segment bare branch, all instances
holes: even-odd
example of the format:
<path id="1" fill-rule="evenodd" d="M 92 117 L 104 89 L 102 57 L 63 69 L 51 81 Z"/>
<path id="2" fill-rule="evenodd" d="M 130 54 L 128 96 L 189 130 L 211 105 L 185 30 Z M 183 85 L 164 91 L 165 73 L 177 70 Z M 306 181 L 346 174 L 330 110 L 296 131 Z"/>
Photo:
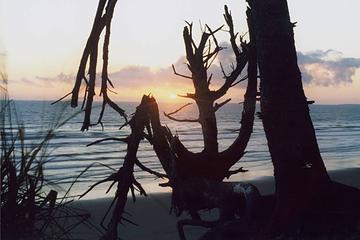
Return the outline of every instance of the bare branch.
<path id="1" fill-rule="evenodd" d="M 235 35 L 234 30 L 234 26 L 232 17 L 231 12 L 229 12 L 228 8 L 225 4 L 225 9 L 224 18 L 229 28 L 230 40 L 231 45 L 233 49 L 235 56 L 238 57 L 240 56 L 240 51 L 236 43 L 236 38 L 238 34 L 237 32 Z"/>
<path id="2" fill-rule="evenodd" d="M 183 34 L 184 44 L 185 42 L 186 55 L 187 59 L 191 66 L 194 62 L 194 57 L 193 42 L 191 30 L 191 27 L 185 27 L 184 27 Z M 189 29 L 189 28 L 190 28 L 190 32 Z"/>
<path id="3" fill-rule="evenodd" d="M 164 111 L 164 115 L 168 118 L 174 121 L 181 122 L 200 122 L 199 119 L 179 119 L 175 118 L 170 115 L 167 115 Z"/>
<path id="4" fill-rule="evenodd" d="M 186 95 L 178 95 L 180 94 L 176 95 L 180 97 L 194 99 L 195 100 L 196 99 L 196 95 L 193 93 L 186 93 Z"/>
<path id="5" fill-rule="evenodd" d="M 233 87 L 240 83 L 241 82 L 246 80 L 247 78 L 248 80 L 248 76 L 247 75 L 245 76 L 231 85 L 231 87 Z"/>
<path id="6" fill-rule="evenodd" d="M 231 98 L 228 99 L 221 103 L 219 103 L 221 104 L 215 103 L 214 110 L 215 112 L 220 109 L 220 108 L 226 104 L 231 101 Z"/>
<path id="7" fill-rule="evenodd" d="M 89 189 L 79 196 L 79 200 L 80 199 L 86 195 L 88 193 L 95 187 L 100 184 L 110 181 L 116 181 L 120 179 L 121 170 L 117 172 L 112 174 L 108 177 L 104 179 L 99 181 L 92 185 Z"/>
<path id="8" fill-rule="evenodd" d="M 110 137 L 111 138 L 106 138 L 98 140 L 95 141 L 86 145 L 88 147 L 102 142 L 107 141 L 118 141 L 126 143 L 128 143 L 129 139 L 128 137 L 124 138 L 120 138 Z"/>
<path id="9" fill-rule="evenodd" d="M 231 14 L 228 9 L 226 5 L 225 7 L 225 12 L 224 17 L 227 24 L 229 28 L 230 40 L 233 51 L 236 57 L 236 64 L 235 68 L 233 65 L 231 74 L 230 75 L 226 75 L 222 65 L 220 65 L 223 73 L 225 77 L 225 81 L 223 85 L 216 91 L 214 93 L 213 97 L 214 99 L 218 99 L 225 95 L 229 88 L 237 84 L 243 80 L 241 80 L 234 84 L 234 83 L 245 67 L 248 59 L 248 45 L 240 36 L 240 43 L 243 51 L 241 52 L 236 43 L 236 38 L 238 34 L 237 32 L 235 35 L 234 31 L 233 20 Z"/>
<path id="10" fill-rule="evenodd" d="M 142 170 L 156 176 L 160 178 L 169 178 L 166 174 L 160 173 L 153 170 L 149 168 L 148 168 L 141 163 L 138 159 L 136 159 L 135 164 Z"/>
<path id="11" fill-rule="evenodd" d="M 51 103 L 51 105 L 53 105 L 59 102 L 67 97 L 73 93 L 71 92 L 69 92 L 69 93 L 65 95 L 59 99 Z"/>
<path id="12" fill-rule="evenodd" d="M 239 131 L 238 135 L 234 142 L 224 151 L 219 154 L 225 159 L 227 159 L 227 165 L 230 167 L 236 163 L 245 153 L 245 149 L 247 145 L 253 130 L 254 117 L 255 113 L 256 106 L 257 84 L 257 62 L 256 45 L 255 38 L 253 34 L 253 25 L 250 21 L 251 18 L 249 16 L 250 13 L 248 9 L 247 13 L 248 17 L 248 22 L 250 39 L 249 48 L 246 52 L 249 59 L 247 67 L 248 75 L 248 83 L 246 91 L 244 98 L 243 109 L 241 119 L 241 127 Z"/>
<path id="13" fill-rule="evenodd" d="M 191 22 L 190 24 L 189 22 L 185 20 L 185 21 L 189 28 L 189 32 L 191 37 L 191 42 L 194 49 L 196 49 L 197 48 L 195 42 L 193 41 L 192 34 L 193 23 Z"/>
<path id="14" fill-rule="evenodd" d="M 223 48 L 217 46 L 214 50 L 214 51 L 211 52 L 203 57 L 204 58 L 206 58 L 202 61 L 205 63 L 205 67 L 208 68 L 209 68 L 212 62 L 213 62 L 217 55 Z M 208 63 L 210 60 L 210 64 Z"/>
<path id="15" fill-rule="evenodd" d="M 172 68 L 175 75 L 190 79 L 192 79 L 192 77 L 181 74 L 176 72 L 175 66 L 172 64 Z"/>
<path id="16" fill-rule="evenodd" d="M 203 56 L 204 49 L 207 41 L 210 36 L 210 33 L 204 32 L 203 31 L 202 36 L 200 42 L 198 46 L 198 47 L 195 52 L 195 57 L 196 55 L 198 59 L 199 58 Z M 190 65 L 192 65 L 191 63 Z"/>
<path id="17" fill-rule="evenodd" d="M 167 115 L 172 115 L 177 113 L 183 109 L 190 105 L 192 105 L 192 103 L 188 103 L 186 104 L 174 111 L 170 113 L 167 113 Z"/>
<path id="18" fill-rule="evenodd" d="M 213 74 L 210 74 L 209 78 L 208 79 L 207 84 L 210 85 Z M 211 65 L 211 64 L 210 63 L 210 65 Z"/>
<path id="19" fill-rule="evenodd" d="M 225 72 L 225 71 L 221 62 L 220 63 L 221 70 L 225 79 L 229 78 L 228 77 Z"/>
<path id="20" fill-rule="evenodd" d="M 215 36 L 215 33 L 219 31 L 223 28 L 224 25 L 221 26 L 214 31 L 212 31 L 212 30 L 207 24 L 206 26 L 207 28 L 210 33 L 210 34 L 212 37 L 215 44 L 218 49 L 219 46 L 217 40 Z"/>
<path id="21" fill-rule="evenodd" d="M 102 14 L 104 10 L 106 2 L 108 1 L 105 0 L 100 0 L 98 6 L 97 10 L 92 29 L 81 58 L 79 68 L 77 74 L 75 83 L 72 92 L 71 106 L 76 108 L 78 104 L 78 100 L 79 92 L 82 81 L 85 77 L 85 71 L 89 56 L 94 50 L 94 46 L 96 42 L 96 41 L 99 37 L 104 26 L 102 19 Z"/>
<path id="22" fill-rule="evenodd" d="M 147 196 L 147 192 L 146 194 L 145 190 L 140 183 L 135 180 L 135 177 L 133 180 L 133 184 L 137 187 L 140 193 L 140 195 L 142 195 Z"/>
<path id="23" fill-rule="evenodd" d="M 249 172 L 248 171 L 248 170 L 242 168 L 244 167 L 241 167 L 235 170 L 229 170 L 227 175 L 226 178 L 228 178 L 232 175 L 239 173 Z"/>
<path id="24" fill-rule="evenodd" d="M 107 80 L 111 87 L 114 88 L 114 86 L 112 82 L 108 77 Z M 112 91 L 110 89 L 107 90 Z M 117 92 L 112 92 L 115 93 Z"/>
<path id="25" fill-rule="evenodd" d="M 199 122 L 199 119 L 194 120 L 192 119 L 179 119 L 172 117 L 172 115 L 177 113 L 186 107 L 192 104 L 193 103 L 188 103 L 178 109 L 170 113 L 165 113 L 164 111 L 164 115 L 168 118 L 175 121 L 182 122 Z"/>

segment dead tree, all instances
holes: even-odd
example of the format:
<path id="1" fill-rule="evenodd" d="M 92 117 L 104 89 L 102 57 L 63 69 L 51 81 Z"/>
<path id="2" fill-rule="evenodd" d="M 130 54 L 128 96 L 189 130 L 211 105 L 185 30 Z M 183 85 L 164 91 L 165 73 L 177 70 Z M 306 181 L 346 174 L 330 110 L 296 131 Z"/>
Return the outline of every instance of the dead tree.
<path id="1" fill-rule="evenodd" d="M 177 73 L 173 66 L 174 73 L 183 77 L 191 79 L 195 90 L 194 93 L 188 93 L 182 97 L 189 98 L 195 101 L 199 112 L 199 117 L 196 119 L 178 119 L 172 116 L 183 108 L 172 113 L 164 115 L 175 121 L 186 122 L 197 122 L 201 125 L 202 133 L 204 140 L 204 148 L 202 152 L 198 153 L 194 153 L 185 148 L 178 138 L 173 144 L 173 150 L 176 154 L 179 162 L 177 171 L 183 174 L 182 178 L 191 177 L 202 177 L 215 180 L 221 180 L 231 175 L 230 169 L 245 153 L 245 148 L 250 137 L 252 130 L 254 117 L 256 96 L 256 78 L 249 82 L 250 86 L 246 94 L 242 117 L 242 124 L 237 139 L 226 150 L 219 152 L 218 145 L 216 116 L 215 113 L 231 99 L 216 103 L 220 98 L 224 97 L 229 89 L 244 80 L 246 78 L 238 79 L 241 73 L 244 69 L 248 61 L 248 44 L 240 37 L 240 49 L 237 43 L 238 33 L 234 33 L 234 27 L 232 17 L 226 6 L 224 17 L 227 24 L 230 37 L 230 41 L 236 60 L 231 72 L 227 74 L 223 68 L 224 82 L 220 88 L 216 90 L 210 90 L 212 74 L 208 73 L 209 68 L 222 47 L 218 45 L 215 35 L 222 27 L 215 30 L 206 25 L 206 29 L 202 34 L 200 42 L 197 46 L 193 39 L 192 24 L 189 23 L 183 30 L 183 36 L 186 50 L 187 66 L 191 73 L 191 76 L 187 76 Z"/>
<path id="2" fill-rule="evenodd" d="M 105 139 L 97 141 L 93 144 L 108 140 L 118 140 L 126 142 L 128 146 L 123 165 L 118 172 L 92 186 L 85 194 L 98 184 L 108 181 L 112 181 L 118 185 L 114 200 L 115 208 L 104 239 L 117 239 L 117 226 L 122 220 L 130 221 L 122 216 L 126 202 L 129 189 L 133 194 L 135 187 L 145 196 L 145 191 L 135 179 L 133 173 L 133 168 L 135 164 L 145 171 L 160 177 L 167 177 L 170 181 L 165 185 L 173 187 L 173 207 L 178 214 L 185 210 L 190 212 L 196 220 L 200 220 L 197 211 L 202 209 L 225 206 L 224 211 L 228 211 L 225 199 L 229 200 L 228 196 L 238 199 L 240 194 L 235 194 L 236 190 L 235 186 L 223 183 L 222 180 L 230 175 L 245 171 L 241 168 L 236 170 L 229 170 L 245 153 L 245 149 L 251 134 L 253 126 L 257 88 L 256 65 L 254 61 L 248 65 L 249 73 L 249 81 L 245 97 L 239 134 L 232 144 L 226 150 L 219 152 L 218 145 L 216 117 L 215 112 L 231 100 L 229 99 L 219 103 L 215 102 L 225 96 L 228 90 L 247 78 L 238 79 L 247 64 L 249 56 L 249 44 L 235 33 L 232 17 L 226 6 L 225 8 L 225 19 L 230 37 L 231 46 L 236 58 L 235 65 L 228 74 L 223 70 L 224 82 L 218 90 L 210 90 L 211 79 L 212 75 L 208 75 L 209 68 L 222 47 L 218 45 L 215 35 L 222 27 L 213 31 L 208 25 L 202 35 L 198 45 L 193 41 L 192 24 L 188 23 L 183 32 L 187 60 L 191 76 L 187 76 L 177 73 L 173 66 L 174 73 L 183 77 L 192 79 L 195 91 L 191 93 L 187 93 L 184 97 L 192 99 L 196 102 L 199 112 L 199 119 L 178 119 L 172 116 L 183 108 L 164 115 L 176 121 L 187 122 L 198 122 L 201 126 L 204 139 L 204 150 L 199 153 L 194 153 L 185 148 L 177 136 L 173 136 L 170 130 L 160 124 L 159 111 L 155 99 L 149 96 L 144 96 L 132 119 L 123 125 L 130 125 L 131 133 L 126 139 Z M 105 106 L 107 103 L 121 115 L 126 117 L 124 111 L 112 102 L 107 94 L 109 80 L 107 75 L 108 49 L 110 33 L 110 25 L 116 1 L 108 0 L 100 0 L 93 27 L 82 57 L 72 95 L 72 107 L 77 106 L 77 101 L 82 80 L 86 82 L 86 90 L 84 96 L 85 117 L 82 130 L 86 130 L 91 126 L 90 119 L 96 79 L 96 67 L 99 37 L 103 29 L 106 28 L 103 50 L 103 65 L 101 83 L 101 94 L 103 98 L 103 107 L 97 122 L 101 124 Z M 153 146 L 155 151 L 166 174 L 158 173 L 144 166 L 136 157 L 139 144 L 142 139 L 147 139 Z M 194 206 L 189 201 L 201 193 L 207 196 L 202 202 L 197 201 Z M 89 80 L 84 76 L 88 58 L 90 58 L 89 71 Z M 225 219 L 230 219 L 234 216 L 235 206 L 226 215 Z M 240 39 L 240 47 L 237 43 L 238 38 Z M 106 4 L 106 11 L 103 13 Z"/>

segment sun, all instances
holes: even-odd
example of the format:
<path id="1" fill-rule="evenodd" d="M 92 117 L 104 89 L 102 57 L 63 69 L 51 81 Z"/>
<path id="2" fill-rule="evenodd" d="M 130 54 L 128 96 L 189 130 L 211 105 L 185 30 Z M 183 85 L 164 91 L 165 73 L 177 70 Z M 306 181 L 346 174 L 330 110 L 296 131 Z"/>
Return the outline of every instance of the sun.
<path id="1" fill-rule="evenodd" d="M 171 100 L 175 100 L 177 97 L 178 96 L 174 93 L 171 93 L 169 96 L 169 97 Z"/>

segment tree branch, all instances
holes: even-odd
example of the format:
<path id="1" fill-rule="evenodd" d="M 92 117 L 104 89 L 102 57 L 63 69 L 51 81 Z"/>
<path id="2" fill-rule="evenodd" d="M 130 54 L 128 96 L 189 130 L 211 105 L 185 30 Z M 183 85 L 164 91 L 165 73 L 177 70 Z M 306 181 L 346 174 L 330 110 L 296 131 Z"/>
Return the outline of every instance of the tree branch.
<path id="1" fill-rule="evenodd" d="M 185 98 L 189 98 L 195 100 L 197 99 L 195 94 L 193 93 L 186 93 L 186 95 L 180 95 L 178 94 L 177 96 Z"/>
<path id="2" fill-rule="evenodd" d="M 233 20 L 231 14 L 228 10 L 227 6 L 225 4 L 225 12 L 224 17 L 227 24 L 229 28 L 230 40 L 233 51 L 236 57 L 236 66 L 232 68 L 234 69 L 232 71 L 228 76 L 225 72 L 222 66 L 223 65 L 220 65 L 223 73 L 224 75 L 225 81 L 223 85 L 217 90 L 213 92 L 213 97 L 214 99 L 218 99 L 225 95 L 229 88 L 239 83 L 234 84 L 234 83 L 246 65 L 248 58 L 247 50 L 247 46 L 246 42 L 243 42 L 241 37 L 240 40 L 243 51 L 241 52 L 236 43 L 236 39 L 237 33 L 235 35 L 234 30 Z"/>
<path id="3" fill-rule="evenodd" d="M 53 105 L 61 101 L 73 93 L 71 92 L 69 92 L 69 93 L 65 95 L 59 99 L 51 103 L 51 105 Z"/>
<path id="4" fill-rule="evenodd" d="M 176 110 L 170 113 L 167 113 L 167 115 L 172 115 L 177 113 L 185 108 L 190 105 L 192 105 L 192 103 L 188 103 L 182 106 Z"/>
<path id="5" fill-rule="evenodd" d="M 189 123 L 193 122 L 192 123 L 196 122 L 198 123 L 200 122 L 199 119 L 179 119 L 175 118 L 170 115 L 169 115 L 164 112 L 164 115 L 168 118 L 174 121 L 181 122 L 191 122 Z"/>
<path id="6" fill-rule="evenodd" d="M 219 103 L 221 104 L 215 103 L 214 110 L 215 112 L 220 109 L 220 108 L 226 104 L 231 101 L 231 98 L 228 99 L 221 103 Z"/>
<path id="7" fill-rule="evenodd" d="M 192 77 L 177 73 L 174 65 L 172 63 L 172 68 L 175 75 L 190 79 L 192 79 Z"/>
<path id="8" fill-rule="evenodd" d="M 153 170 L 149 168 L 148 168 L 141 163 L 138 159 L 136 159 L 135 164 L 142 170 L 147 172 L 160 178 L 169 178 L 166 174 L 160 173 Z"/>
<path id="9" fill-rule="evenodd" d="M 193 103 L 188 103 L 178 109 L 170 113 L 165 113 L 164 111 L 164 115 L 168 118 L 174 121 L 181 122 L 199 122 L 199 119 L 178 119 L 171 116 L 177 113 L 186 107 L 192 104 Z"/>
<path id="10" fill-rule="evenodd" d="M 253 26 L 250 20 L 250 12 L 248 9 L 247 13 L 248 17 L 248 21 L 250 40 L 248 53 L 249 57 L 249 60 L 247 68 L 248 74 L 248 83 L 246 91 L 244 98 L 243 109 L 241 119 L 241 125 L 238 136 L 233 143 L 227 149 L 220 153 L 220 156 L 227 160 L 227 165 L 230 167 L 236 163 L 245 153 L 245 149 L 247 145 L 251 135 L 253 128 L 254 118 L 256 105 L 257 85 L 257 63 L 256 44 L 255 39 L 253 35 Z"/>
<path id="11" fill-rule="evenodd" d="M 76 108 L 78 104 L 78 100 L 79 92 L 82 81 L 85 77 L 85 71 L 88 59 L 92 51 L 93 51 L 96 40 L 97 39 L 98 39 L 102 30 L 104 26 L 102 22 L 102 14 L 104 10 L 107 0 L 100 0 L 98 5 L 97 10 L 92 29 L 81 58 L 80 63 L 77 74 L 75 83 L 72 92 L 71 106 Z"/>
<path id="12" fill-rule="evenodd" d="M 106 138 L 98 140 L 95 141 L 86 145 L 88 147 L 102 142 L 107 141 L 118 141 L 126 143 L 128 143 L 129 139 L 129 137 L 124 138 L 120 138 L 110 137 L 111 138 Z"/>
<path id="13" fill-rule="evenodd" d="M 245 76 L 231 85 L 231 87 L 233 87 L 242 82 L 246 80 L 247 78 L 248 80 L 248 76 L 247 75 Z"/>
<path id="14" fill-rule="evenodd" d="M 226 178 L 228 178 L 233 175 L 239 173 L 240 173 L 248 172 L 248 170 L 242 168 L 244 167 L 241 167 L 235 170 L 229 170 L 227 175 Z"/>

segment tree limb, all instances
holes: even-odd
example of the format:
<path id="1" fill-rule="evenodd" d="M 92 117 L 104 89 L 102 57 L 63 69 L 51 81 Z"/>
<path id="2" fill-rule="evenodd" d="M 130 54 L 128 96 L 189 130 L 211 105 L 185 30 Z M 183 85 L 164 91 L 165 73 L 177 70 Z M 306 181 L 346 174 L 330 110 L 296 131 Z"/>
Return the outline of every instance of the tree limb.
<path id="1" fill-rule="evenodd" d="M 123 138 L 109 137 L 111 138 L 106 138 L 98 140 L 95 141 L 86 145 L 88 147 L 102 142 L 107 141 L 113 140 L 114 141 L 120 141 L 126 143 L 130 142 L 129 141 L 129 137 Z"/>
<path id="2" fill-rule="evenodd" d="M 160 178 L 169 178 L 166 174 L 160 173 L 153 170 L 149 168 L 148 168 L 145 166 L 137 159 L 135 162 L 136 165 L 142 170 L 147 172 Z"/>
<path id="3" fill-rule="evenodd" d="M 167 115 L 172 115 L 177 113 L 186 107 L 190 105 L 192 105 L 192 103 L 188 103 L 186 104 L 174 111 L 170 113 L 167 113 Z"/>
<path id="4" fill-rule="evenodd" d="M 174 121 L 181 122 L 191 122 L 189 123 L 194 122 L 200 122 L 200 120 L 198 119 L 179 119 L 175 118 L 170 115 L 169 115 L 164 112 L 164 115 L 168 118 Z"/>
<path id="5" fill-rule="evenodd" d="M 192 77 L 181 74 L 176 72 L 175 66 L 172 64 L 172 68 L 175 75 L 190 79 L 192 79 Z"/>
<path id="6" fill-rule="evenodd" d="M 215 103 L 214 110 L 216 112 L 218 110 L 227 103 L 231 101 L 231 98 L 228 99 L 223 102 L 218 104 L 219 103 Z"/>

